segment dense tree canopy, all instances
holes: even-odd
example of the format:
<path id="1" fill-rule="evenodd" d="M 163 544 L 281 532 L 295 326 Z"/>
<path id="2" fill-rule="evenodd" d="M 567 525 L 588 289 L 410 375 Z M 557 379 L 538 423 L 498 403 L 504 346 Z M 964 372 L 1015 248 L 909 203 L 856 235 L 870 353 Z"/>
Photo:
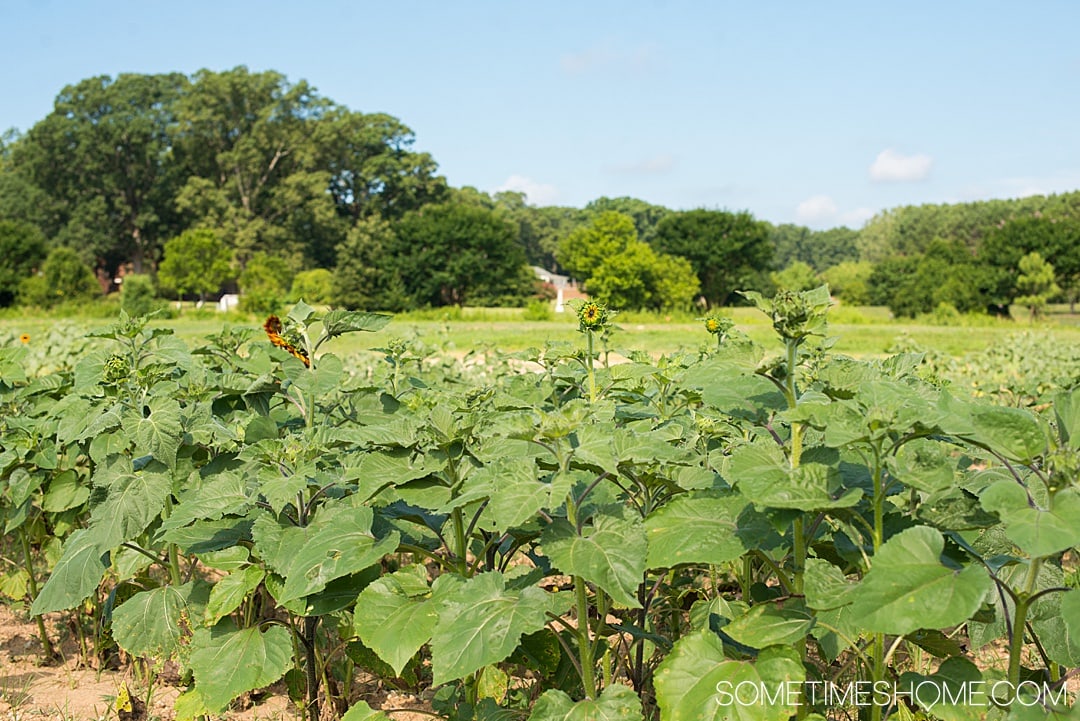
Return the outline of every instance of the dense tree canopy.
<path id="1" fill-rule="evenodd" d="M 276 303 L 297 272 L 322 269 L 308 292 L 348 307 L 388 310 L 447 303 L 519 303 L 534 291 L 527 264 L 571 275 L 613 306 L 678 308 L 698 293 L 711 306 L 737 302 L 739 290 L 774 291 L 776 284 L 801 286 L 824 277 L 847 303 L 881 301 L 903 316 L 927 312 L 943 304 L 965 312 L 1005 306 L 1026 292 L 1021 258 L 1037 251 L 1055 274 L 1042 296 L 1074 302 L 1080 295 L 1080 192 L 1017 199 L 899 207 L 879 212 L 860 229 L 815 230 L 792 224 L 772 225 L 745 212 L 669 209 L 635 197 L 599 197 L 582 208 L 531 205 L 523 193 L 449 187 L 432 155 L 416 148 L 413 130 L 391 114 L 353 110 L 319 94 L 308 82 L 241 66 L 230 70 L 88 78 L 61 89 L 50 113 L 22 135 L 12 130 L 0 136 L 0 305 L 16 302 L 52 303 L 39 271 L 47 254 L 59 248 L 75 249 L 52 264 L 74 273 L 64 280 L 92 293 L 86 278 L 110 278 L 120 270 L 158 274 L 157 285 L 182 292 L 213 293 L 220 284 L 221 272 L 191 274 L 173 267 L 184 253 L 165 244 L 195 230 L 218 237 L 235 278 L 258 256 L 254 277 L 281 275 L 285 287 L 257 291 Z"/>
<path id="2" fill-rule="evenodd" d="M 557 248 L 555 255 L 561 266 L 573 277 L 586 284 L 597 270 L 608 260 L 625 251 L 628 246 L 639 241 L 632 218 L 616 211 L 606 211 L 599 214 L 588 224 L 577 228 L 564 238 Z"/>
<path id="3" fill-rule="evenodd" d="M 21 304 L 47 308 L 66 302 L 83 302 L 101 294 L 101 289 L 92 271 L 75 250 L 61 245 L 51 250 L 43 262 L 40 271 L 23 278 L 19 285 L 18 298 Z"/>
<path id="4" fill-rule="evenodd" d="M 1071 292 L 1073 298 L 1080 285 L 1080 219 L 1055 219 L 1031 216 L 1013 219 L 990 231 L 979 250 L 979 257 L 984 263 L 997 269 L 1006 278 L 1002 292 L 1009 301 L 1024 292 L 1016 286 L 1021 273 L 1020 262 L 1023 256 L 1038 252 L 1044 260 L 1053 266 L 1056 285 Z"/>
<path id="5" fill-rule="evenodd" d="M 214 229 L 242 265 L 257 251 L 286 257 L 294 264 L 329 267 L 334 263 L 335 250 L 357 219 L 371 215 L 395 217 L 444 196 L 446 185 L 429 154 L 412 152 L 413 132 L 396 118 L 383 114 L 366 115 L 336 105 L 305 82 L 291 83 L 280 73 L 239 68 L 222 72 L 203 70 L 189 78 L 181 74 L 104 76 L 85 80 L 60 92 L 53 111 L 24 136 L 5 142 L 0 177 L 0 217 L 34 222 L 53 242 L 88 250 L 108 272 L 129 261 L 137 271 L 160 261 L 163 242 L 190 227 Z"/>
<path id="6" fill-rule="evenodd" d="M 737 290 L 761 290 L 767 285 L 767 271 L 771 266 L 773 250 L 769 238 L 769 227 L 767 223 L 756 220 L 747 212 L 736 213 L 700 209 L 666 215 L 658 224 L 654 246 L 662 252 L 681 257 L 689 261 L 700 281 L 701 293 L 710 306 L 727 304 L 733 300 Z"/>
<path id="7" fill-rule="evenodd" d="M 846 227 L 835 228 L 822 231 L 815 231 L 805 227 L 791 224 L 785 224 L 771 227 L 770 238 L 774 247 L 774 262 L 778 268 L 783 269 L 797 262 L 802 262 L 812 267 L 815 271 L 820 272 L 844 262 L 857 261 L 859 257 L 858 242 L 859 233 Z"/>
<path id="8" fill-rule="evenodd" d="M 188 230 L 167 242 L 164 247 L 164 257 L 158 270 L 158 281 L 163 288 L 176 292 L 181 298 L 186 294 L 195 293 L 204 301 L 208 294 L 217 292 L 223 283 L 233 276 L 230 251 L 212 230 L 206 229 Z"/>
<path id="9" fill-rule="evenodd" d="M 13 148 L 9 167 L 18 179 L 50 197 L 50 212 L 44 232 L 66 244 L 89 250 L 110 270 L 125 261 L 131 261 L 138 273 L 146 260 L 152 260 L 161 240 L 174 234 L 180 228 L 174 201 L 183 173 L 171 158 L 176 139 L 178 102 L 190 85 L 182 74 L 121 75 L 114 80 L 106 76 L 87 79 L 61 90 L 52 113 L 33 127 Z M 24 200 L 31 201 L 40 194 L 26 187 Z"/>
<path id="10" fill-rule="evenodd" d="M 925 253 L 911 256 L 895 256 L 877 264 L 867 280 L 871 303 L 888 306 L 897 317 L 913 317 L 921 313 L 928 313 L 944 303 L 961 312 L 981 311 L 993 306 L 1007 305 L 1008 301 L 1002 294 L 1002 276 L 997 270 L 979 262 L 961 242 L 937 240 L 930 244 Z"/>
<path id="11" fill-rule="evenodd" d="M 465 205 L 444 204 L 430 206 L 405 214 L 396 225 L 384 264 L 385 272 L 396 273 L 404 286 L 406 294 L 419 306 L 520 304 L 533 290 L 535 277 L 527 265 L 524 252 L 517 240 L 514 226 L 491 210 Z"/>
<path id="12" fill-rule="evenodd" d="M 649 203 L 643 200 L 625 196 L 616 198 L 601 197 L 586 204 L 585 211 L 590 214 L 598 214 L 612 211 L 621 213 L 631 218 L 639 239 L 647 243 L 651 243 L 656 233 L 656 228 L 659 222 L 672 211 L 665 207 Z"/>
<path id="13" fill-rule="evenodd" d="M 6 307 L 13 303 L 18 292 L 20 282 L 31 275 L 35 269 L 39 268 L 46 255 L 46 239 L 39 229 L 30 223 L 12 220 L 0 220 L 0 307 Z"/>
<path id="14" fill-rule="evenodd" d="M 347 238 L 337 247 L 337 261 L 331 291 L 331 302 L 346 309 L 365 310 L 398 311 L 410 306 L 410 301 L 401 277 L 389 261 L 397 242 L 394 231 L 389 222 L 378 217 L 372 217 L 361 221 L 349 231 Z"/>
<path id="15" fill-rule="evenodd" d="M 616 211 L 603 211 L 589 223 L 574 230 L 559 244 L 556 254 L 562 265 L 577 278 L 583 281 L 585 290 L 598 301 L 616 308 L 681 309 L 689 307 L 701 287 L 691 265 L 686 259 L 660 253 L 639 239 L 632 217 Z"/>
<path id="16" fill-rule="evenodd" d="M 1061 291 L 1055 281 L 1055 269 L 1037 252 L 1032 252 L 1023 256 L 1018 263 L 1020 273 L 1017 278 L 1016 286 L 1020 294 L 1015 301 L 1028 309 L 1033 320 L 1040 317 L 1049 299 Z"/>

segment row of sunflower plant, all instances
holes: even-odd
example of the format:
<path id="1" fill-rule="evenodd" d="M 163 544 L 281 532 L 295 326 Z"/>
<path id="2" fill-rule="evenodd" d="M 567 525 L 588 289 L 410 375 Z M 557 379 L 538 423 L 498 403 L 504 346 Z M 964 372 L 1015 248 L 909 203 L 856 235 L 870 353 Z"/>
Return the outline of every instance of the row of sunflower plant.
<path id="1" fill-rule="evenodd" d="M 28 600 L 47 658 L 56 652 L 56 628 L 73 628 L 87 657 L 122 650 L 138 664 L 147 695 L 165 664 L 175 664 L 184 687 L 174 711 L 182 719 L 219 716 L 244 694 L 282 683 L 305 718 L 387 719 L 394 709 L 372 710 L 356 684 L 358 670 L 424 695 L 434 713 L 449 719 L 776 719 L 832 716 L 1036 719 L 1071 715 L 1070 681 L 1080 663 L 1080 598 L 1075 571 L 1080 534 L 1080 392 L 1060 391 L 1036 410 L 1002 407 L 924 378 L 917 353 L 862 361 L 833 354 L 827 334 L 828 291 L 822 289 L 767 298 L 746 295 L 774 323 L 779 354 L 754 345 L 719 315 L 703 319 L 715 343 L 658 358 L 614 346 L 612 312 L 592 302 L 577 310 L 585 348 L 550 347 L 463 364 L 429 356 L 404 340 L 390 341 L 376 366 L 340 358 L 324 347 L 342 334 L 382 329 L 387 316 L 297 306 L 264 329 L 225 329 L 195 349 L 142 319 L 124 317 L 59 369 L 31 373 L 26 344 L 0 348 L 0 512 L 11 551 L 0 591 Z"/>

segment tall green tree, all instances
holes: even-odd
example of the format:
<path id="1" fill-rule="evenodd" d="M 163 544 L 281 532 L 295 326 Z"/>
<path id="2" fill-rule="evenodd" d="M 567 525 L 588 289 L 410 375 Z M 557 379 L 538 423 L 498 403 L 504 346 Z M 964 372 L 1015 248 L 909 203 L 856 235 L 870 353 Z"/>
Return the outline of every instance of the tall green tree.
<path id="1" fill-rule="evenodd" d="M 332 105 L 305 82 L 289 83 L 282 74 L 270 71 L 255 74 L 242 66 L 225 72 L 199 71 L 178 107 L 179 132 L 174 152 L 188 179 L 176 197 L 177 205 L 194 225 L 217 229 L 243 265 L 257 250 L 291 258 L 298 262 L 332 262 L 333 248 L 345 233 L 329 189 L 332 173 L 318 164 L 319 152 L 312 139 L 315 124 L 324 118 Z"/>
<path id="2" fill-rule="evenodd" d="M 578 280 L 586 283 L 603 263 L 624 251 L 627 246 L 638 241 L 637 232 L 630 216 L 614 211 L 605 211 L 596 216 L 591 222 L 574 230 L 559 243 L 555 255 L 561 267 Z"/>
<path id="3" fill-rule="evenodd" d="M 799 292 L 813 289 L 821 285 L 820 279 L 812 266 L 802 261 L 795 261 L 781 271 L 775 272 L 770 275 L 772 282 L 780 289 Z"/>
<path id="4" fill-rule="evenodd" d="M 61 245 L 51 250 L 43 262 L 39 273 L 22 280 L 19 287 L 18 302 L 24 305 L 31 305 L 46 308 L 65 302 L 85 302 L 101 295 L 101 288 L 94 273 L 75 250 Z"/>
<path id="5" fill-rule="evenodd" d="M 337 248 L 337 261 L 332 280 L 331 302 L 335 305 L 353 310 L 398 311 L 406 309 L 412 303 L 392 254 L 397 248 L 397 238 L 389 222 L 376 215 L 362 220 L 350 230 L 346 239 Z"/>
<path id="6" fill-rule="evenodd" d="M 584 281 L 584 288 L 595 300 L 615 308 L 668 310 L 689 308 L 701 287 L 689 262 L 684 259 L 657 252 L 649 245 L 639 240 L 632 220 L 629 216 L 613 211 L 605 211 L 594 217 L 591 222 L 576 229 L 559 244 L 557 254 L 562 265 L 576 277 Z"/>
<path id="7" fill-rule="evenodd" d="M 281 257 L 260 251 L 253 255 L 238 278 L 238 282 L 241 293 L 240 308 L 255 313 L 265 314 L 277 312 L 284 301 L 291 284 L 293 274 L 288 262 Z"/>
<path id="8" fill-rule="evenodd" d="M 942 304 L 947 304 L 961 312 L 979 312 L 1008 303 L 1001 290 L 1002 285 L 1000 272 L 976 259 L 962 242 L 938 239 L 931 242 L 925 253 L 912 256 L 891 258 L 876 264 L 867 281 L 871 303 L 888 306 L 897 317 L 913 317 L 921 313 L 929 313 Z"/>
<path id="9" fill-rule="evenodd" d="M 444 177 L 436 175 L 437 164 L 429 153 L 412 151 L 415 140 L 414 132 L 398 119 L 386 114 L 364 114 L 335 106 L 315 123 L 312 132 L 312 141 L 318 156 L 318 166 L 329 173 L 329 192 L 339 213 L 353 222 L 376 215 L 390 220 L 425 205 L 447 200 L 448 187 Z"/>
<path id="10" fill-rule="evenodd" d="M 164 256 L 158 271 L 158 282 L 165 289 L 174 291 L 181 297 L 193 293 L 199 296 L 200 301 L 204 301 L 208 294 L 216 292 L 233 274 L 231 263 L 231 253 L 214 231 L 207 229 L 192 229 L 164 243 Z"/>
<path id="11" fill-rule="evenodd" d="M 13 157 L 15 147 L 25 137 L 13 129 L 0 134 L 0 218 L 31 224 L 47 237 L 54 237 L 63 225 L 58 204 L 45 190 L 35 185 L 30 177 L 30 169 L 17 165 Z"/>
<path id="12" fill-rule="evenodd" d="M 649 203 L 643 200 L 626 196 L 614 198 L 604 197 L 596 198 L 585 206 L 586 213 L 593 214 L 598 214 L 606 212 L 619 212 L 632 218 L 639 239 L 650 244 L 655 236 L 658 223 L 672 211 L 666 207 Z"/>
<path id="13" fill-rule="evenodd" d="M 138 273 L 146 264 L 154 262 L 161 243 L 180 229 L 174 201 L 181 178 L 171 162 L 178 100 L 188 88 L 188 81 L 182 74 L 155 75 L 122 74 L 114 80 L 107 76 L 94 77 L 64 88 L 56 98 L 53 111 L 29 131 L 12 149 L 11 164 L 16 173 L 53 200 L 55 212 L 55 233 L 62 244 L 74 245 L 93 253 L 110 272 L 123 262 L 131 261 Z M 39 193 L 23 188 L 29 200 Z"/>
<path id="14" fill-rule="evenodd" d="M 831 293 L 844 303 L 850 305 L 868 305 L 870 301 L 868 282 L 874 267 L 871 263 L 863 261 L 854 262 L 846 261 L 826 269 L 822 274 L 822 278 L 828 285 Z"/>
<path id="15" fill-rule="evenodd" d="M 654 245 L 660 251 L 687 259 L 697 274 L 701 285 L 701 293 L 710 306 L 724 305 L 732 301 L 737 290 L 768 290 L 767 274 L 771 266 L 773 250 L 769 237 L 769 224 L 756 220 L 746 211 L 736 213 L 700 209 L 669 214 L 658 223 Z"/>
<path id="16" fill-rule="evenodd" d="M 778 226 L 771 226 L 770 237 L 774 247 L 774 261 L 777 268 L 785 268 L 798 261 L 810 265 L 815 271 L 820 272 L 839 263 L 859 260 L 858 240 L 859 232 L 846 227 L 839 227 L 821 231 L 815 231 L 805 227 L 791 224 L 783 224 Z"/>
<path id="17" fill-rule="evenodd" d="M 525 193 L 513 191 L 500 191 L 493 196 L 493 208 L 518 227 L 518 236 L 529 264 L 560 272 L 565 270 L 557 260 L 557 249 L 560 241 L 588 222 L 591 215 L 588 211 L 577 208 L 558 206 L 547 206 L 539 207 L 527 204 Z"/>
<path id="18" fill-rule="evenodd" d="M 1038 319 L 1043 313 L 1047 304 L 1051 298 L 1062 291 L 1055 281 L 1055 274 L 1054 267 L 1049 263 L 1037 252 L 1032 252 L 1023 256 L 1018 263 L 1019 273 L 1016 283 L 1017 289 L 1020 294 L 1015 300 L 1019 304 L 1028 308 L 1032 320 Z"/>
<path id="19" fill-rule="evenodd" d="M 491 210 L 466 205 L 439 204 L 408 213 L 395 225 L 393 246 L 388 261 L 395 269 L 414 303 L 421 306 L 466 305 L 498 305 L 522 303 L 534 291 L 535 278 L 528 266 L 514 227 Z"/>
<path id="20" fill-rule="evenodd" d="M 612 308 L 658 310 L 656 311 L 686 310 L 691 306 L 700 288 L 699 281 L 688 261 L 674 256 L 658 253 L 649 245 L 640 241 L 634 241 L 619 252 L 606 259 L 595 271 L 585 286 L 586 291 L 596 300 Z"/>
<path id="21" fill-rule="evenodd" d="M 1080 289 L 1080 220 L 1069 217 L 1058 219 L 1044 217 L 1029 216 L 1016 218 L 1001 224 L 988 233 L 979 250 L 978 256 L 982 262 L 999 270 L 1003 279 L 1003 293 L 1009 301 L 1026 292 L 1019 288 L 1020 262 L 1023 257 L 1032 253 L 1037 253 L 1054 268 L 1056 283 L 1068 291 L 1072 290 L 1070 297 L 1075 298 L 1075 292 Z"/>
<path id="22" fill-rule="evenodd" d="M 20 283 L 25 279 L 32 276 L 46 257 L 46 247 L 45 238 L 37 227 L 29 223 L 11 220 L 0 220 L 0 306 L 10 306 L 15 300 Z"/>

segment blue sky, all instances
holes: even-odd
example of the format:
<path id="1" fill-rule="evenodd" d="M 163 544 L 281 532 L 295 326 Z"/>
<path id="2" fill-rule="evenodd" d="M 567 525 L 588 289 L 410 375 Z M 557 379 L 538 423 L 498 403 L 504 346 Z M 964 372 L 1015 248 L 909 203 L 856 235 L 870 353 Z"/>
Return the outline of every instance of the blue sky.
<path id="1" fill-rule="evenodd" d="M 532 203 L 580 206 L 599 196 L 632 196 L 674 208 L 745 209 L 770 222 L 797 222 L 820 228 L 844 224 L 857 228 L 875 212 L 897 205 L 961 201 L 1080 190 L 1080 42 L 1080 3 L 1073 0 L 982 0 L 683 2 L 668 1 L 476 2 L 468 1 L 341 2 L 96 0 L 0 0 L 0 129 L 27 129 L 47 114 L 61 87 L 92 75 L 228 69 L 240 65 L 307 80 L 324 96 L 358 111 L 392 113 L 416 131 L 416 148 L 432 153 L 451 185 L 524 190 Z"/>

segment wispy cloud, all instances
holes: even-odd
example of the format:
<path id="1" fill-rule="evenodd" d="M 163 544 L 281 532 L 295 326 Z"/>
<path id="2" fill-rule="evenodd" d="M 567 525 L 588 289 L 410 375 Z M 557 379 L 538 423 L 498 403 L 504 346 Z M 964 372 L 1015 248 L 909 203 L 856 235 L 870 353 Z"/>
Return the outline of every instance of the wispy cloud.
<path id="1" fill-rule="evenodd" d="M 1036 195 L 1047 195 L 1075 190 L 1080 184 L 1080 173 L 1073 171 L 1062 171 L 1046 176 L 1032 176 L 1005 178 L 998 183 L 1009 197 L 1026 197 Z"/>
<path id="2" fill-rule="evenodd" d="M 796 219 L 799 223 L 816 228 L 828 228 L 842 225 L 852 228 L 859 228 L 874 215 L 875 211 L 869 208 L 861 207 L 846 211 L 841 211 L 834 200 L 830 196 L 822 194 L 813 196 L 799 203 L 796 209 Z"/>
<path id="3" fill-rule="evenodd" d="M 801 223 L 811 225 L 817 225 L 828 222 L 836 217 L 838 209 L 832 198 L 827 195 L 815 195 L 799 203 L 796 209 L 796 219 Z"/>
<path id="4" fill-rule="evenodd" d="M 595 70 L 613 68 L 640 72 L 648 69 L 656 64 L 658 57 L 657 47 L 653 44 L 644 44 L 629 48 L 617 47 L 609 43 L 602 43 L 580 51 L 565 53 L 560 57 L 560 68 L 569 75 L 579 75 Z"/>
<path id="5" fill-rule="evenodd" d="M 1062 170 L 1045 175 L 1037 176 L 1016 176 L 991 180 L 983 178 L 977 183 L 969 184 L 944 200 L 947 202 L 964 202 L 979 201 L 994 198 L 1016 198 L 1069 192 L 1080 188 L 1080 170 Z"/>
<path id="6" fill-rule="evenodd" d="M 527 202 L 541 206 L 553 204 L 559 198 L 559 192 L 557 187 L 551 184 L 541 183 L 523 175 L 514 174 L 508 177 L 500 186 L 496 188 L 494 192 L 510 191 L 521 192 L 525 194 Z"/>
<path id="7" fill-rule="evenodd" d="M 666 153 L 661 153 L 643 159 L 628 163 L 612 165 L 607 168 L 608 172 L 626 175 L 655 175 L 668 173 L 675 168 L 676 161 L 673 155 Z"/>
<path id="8" fill-rule="evenodd" d="M 875 181 L 886 182 L 915 182 L 923 180 L 928 177 L 933 164 L 933 159 L 928 155 L 920 153 L 911 155 L 904 155 L 890 148 L 880 152 L 869 168 L 870 178 Z"/>

